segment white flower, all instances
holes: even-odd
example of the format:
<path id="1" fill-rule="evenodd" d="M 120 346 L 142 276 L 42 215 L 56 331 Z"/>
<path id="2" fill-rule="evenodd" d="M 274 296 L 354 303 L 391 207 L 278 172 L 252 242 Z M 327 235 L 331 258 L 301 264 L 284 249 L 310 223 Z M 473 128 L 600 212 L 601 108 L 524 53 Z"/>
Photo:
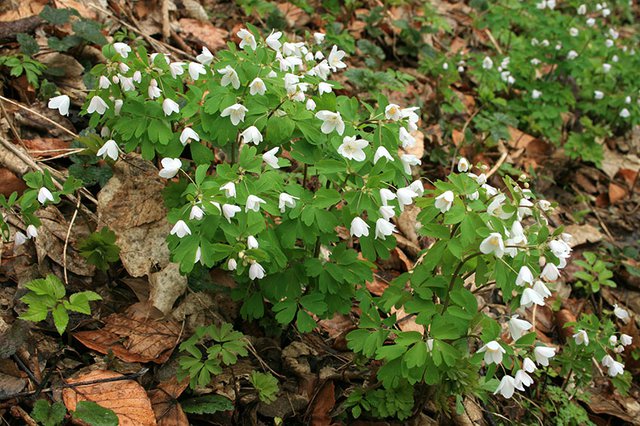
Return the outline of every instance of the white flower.
<path id="1" fill-rule="evenodd" d="M 608 369 L 608 375 L 612 377 L 619 375 L 624 373 L 624 364 L 616 361 L 614 359 Z"/>
<path id="2" fill-rule="evenodd" d="M 192 220 L 201 220 L 204 216 L 204 212 L 199 206 L 195 205 L 193 205 L 190 211 L 189 219 Z"/>
<path id="3" fill-rule="evenodd" d="M 252 263 L 249 269 L 249 277 L 251 280 L 260 279 L 264 278 L 265 274 L 265 270 L 264 269 L 258 262 L 253 262 L 255 263 Z"/>
<path id="4" fill-rule="evenodd" d="M 527 357 L 523 359 L 523 370 L 529 373 L 535 372 L 534 371 L 538 368 L 534 365 L 536 364 L 529 358 Z"/>
<path id="5" fill-rule="evenodd" d="M 107 140 L 97 152 L 97 156 L 102 156 L 102 158 L 108 157 L 115 161 L 117 160 L 119 153 L 118 145 L 114 140 L 110 139 L 111 140 Z"/>
<path id="6" fill-rule="evenodd" d="M 203 47 L 202 53 L 198 55 L 197 54 L 196 60 L 202 64 L 204 65 L 208 65 L 211 63 L 214 58 L 213 54 L 205 47 Z"/>
<path id="7" fill-rule="evenodd" d="M 505 350 L 496 340 L 488 342 L 477 351 L 480 353 L 484 352 L 484 360 L 487 365 L 494 363 L 496 364 L 500 364 L 503 358 L 503 354 L 507 352 Z"/>
<path id="8" fill-rule="evenodd" d="M 153 78 L 150 82 L 148 89 L 148 94 L 149 98 L 154 99 L 159 98 L 161 95 L 162 91 L 158 86 L 157 81 Z"/>
<path id="9" fill-rule="evenodd" d="M 536 280 L 533 287 L 533 290 L 537 292 L 541 297 L 546 298 L 551 296 L 551 293 L 544 283 L 540 280 Z"/>
<path id="10" fill-rule="evenodd" d="M 385 111 L 385 117 L 390 120 L 397 121 L 403 118 L 401 109 L 398 105 L 394 104 L 390 104 L 386 106 Z"/>
<path id="11" fill-rule="evenodd" d="M 568 52 L 567 57 L 568 60 L 572 60 L 578 57 L 578 53 L 576 51 L 572 50 Z"/>
<path id="12" fill-rule="evenodd" d="M 321 131 L 325 134 L 329 134 L 335 130 L 339 135 L 343 134 L 345 129 L 345 125 L 340 113 L 338 112 L 333 112 L 326 110 L 321 110 L 316 113 L 315 116 L 318 119 L 322 120 Z"/>
<path id="13" fill-rule="evenodd" d="M 251 126 L 245 130 L 240 134 L 243 139 L 244 143 L 253 143 L 256 145 L 263 141 L 263 137 L 259 130 L 255 126 Z"/>
<path id="14" fill-rule="evenodd" d="M 281 213 L 285 213 L 286 207 L 293 208 L 296 206 L 296 202 L 299 198 L 286 193 L 281 193 L 279 196 L 279 208 Z"/>
<path id="15" fill-rule="evenodd" d="M 282 32 L 272 32 L 265 40 L 267 45 L 272 49 L 276 51 L 277 51 L 281 48 L 282 44 L 279 40 L 282 36 Z"/>
<path id="16" fill-rule="evenodd" d="M 528 387 L 535 382 L 533 380 L 526 371 L 522 370 L 518 370 L 515 375 L 515 387 L 521 390 L 524 390 L 519 388 L 523 387 L 521 386 Z"/>
<path id="17" fill-rule="evenodd" d="M 533 284 L 534 278 L 533 274 L 528 266 L 524 265 L 520 269 L 517 276 L 515 284 L 519 286 L 524 286 L 525 284 L 529 284 L 529 285 Z"/>
<path id="18" fill-rule="evenodd" d="M 321 95 L 325 93 L 331 93 L 333 89 L 333 87 L 331 84 L 324 82 L 320 82 L 318 85 L 318 91 L 319 95 Z"/>
<path id="19" fill-rule="evenodd" d="M 396 199 L 396 194 L 395 194 L 391 191 L 389 189 L 383 188 L 381 189 L 380 190 L 380 195 L 382 204 L 386 206 L 389 201 Z M 407 204 L 411 204 L 411 200 L 410 202 Z"/>
<path id="20" fill-rule="evenodd" d="M 334 72 L 338 69 L 346 68 L 346 64 L 342 60 L 346 55 L 344 51 L 338 49 L 337 45 L 334 45 L 328 57 L 328 63 L 331 68 Z"/>
<path id="21" fill-rule="evenodd" d="M 374 158 L 373 161 L 375 165 L 378 162 L 380 158 L 386 158 L 386 159 L 391 162 L 395 160 L 394 159 L 386 148 L 382 146 L 378 147 L 374 154 Z"/>
<path id="22" fill-rule="evenodd" d="M 237 261 L 234 259 L 232 258 L 228 260 L 227 267 L 229 271 L 232 271 L 237 269 Z"/>
<path id="23" fill-rule="evenodd" d="M 561 240 L 553 240 L 549 242 L 549 248 L 556 257 L 560 259 L 570 257 L 571 247 L 565 242 Z"/>
<path id="24" fill-rule="evenodd" d="M 523 292 L 520 301 L 520 306 L 526 308 L 530 307 L 534 304 L 541 306 L 545 305 L 544 298 L 537 292 L 531 288 L 526 288 Z"/>
<path id="25" fill-rule="evenodd" d="M 577 14 L 580 15 L 585 15 L 587 10 L 585 4 L 581 4 L 578 8 L 577 10 Z"/>
<path id="26" fill-rule="evenodd" d="M 199 262 L 201 261 L 202 251 L 200 246 L 198 246 L 195 255 L 194 264 Z"/>
<path id="27" fill-rule="evenodd" d="M 325 38 L 325 34 L 324 33 L 316 32 L 313 35 L 314 42 L 319 45 L 320 44 L 322 44 Z"/>
<path id="28" fill-rule="evenodd" d="M 622 118 L 628 118 L 630 117 L 630 113 L 628 109 L 626 108 L 624 108 L 620 111 L 619 116 Z"/>
<path id="29" fill-rule="evenodd" d="M 176 102 L 171 99 L 166 98 L 163 102 L 162 105 L 163 111 L 165 115 L 165 116 L 169 116 L 180 111 L 179 106 Z"/>
<path id="30" fill-rule="evenodd" d="M 484 254 L 489 254 L 493 253 L 496 257 L 500 258 L 503 256 L 505 248 L 501 233 L 492 233 L 482 241 L 479 247 L 480 251 Z"/>
<path id="31" fill-rule="evenodd" d="M 231 217 L 232 219 L 235 215 L 235 214 L 241 211 L 241 209 L 239 206 L 227 204 L 223 204 L 222 209 L 223 216 L 224 216 L 230 224 L 231 221 Z"/>
<path id="32" fill-rule="evenodd" d="M 31 224 L 27 226 L 26 233 L 27 237 L 31 239 L 33 238 L 37 238 L 38 234 L 37 228 L 32 224 Z"/>
<path id="33" fill-rule="evenodd" d="M 545 266 L 540 276 L 542 278 L 548 281 L 555 281 L 559 278 L 560 274 L 558 268 L 553 263 L 549 262 Z"/>
<path id="34" fill-rule="evenodd" d="M 572 336 L 574 340 L 577 345 L 583 345 L 588 346 L 589 344 L 589 338 L 587 332 L 584 330 L 579 330 Z"/>
<path id="35" fill-rule="evenodd" d="M 421 160 L 419 158 L 412 154 L 403 154 L 400 158 L 405 173 L 410 175 L 411 173 L 411 166 L 419 165 L 421 164 Z"/>
<path id="36" fill-rule="evenodd" d="M 245 212 L 251 211 L 258 212 L 260 208 L 260 204 L 266 204 L 266 201 L 254 195 L 249 195 L 246 201 L 245 208 Z"/>
<path id="37" fill-rule="evenodd" d="M 500 393 L 503 397 L 507 398 L 511 398 L 515 391 L 516 385 L 515 380 L 511 375 L 506 375 L 502 377 L 502 378 L 494 394 L 494 395 Z"/>
<path id="38" fill-rule="evenodd" d="M 220 187 L 219 189 L 225 191 L 225 196 L 228 198 L 234 198 L 236 195 L 236 188 L 234 183 L 232 182 L 228 182 Z"/>
<path id="39" fill-rule="evenodd" d="M 206 71 L 205 66 L 201 64 L 196 62 L 190 62 L 188 66 L 188 71 L 190 76 L 194 81 L 198 80 L 200 75 L 205 75 Z"/>
<path id="40" fill-rule="evenodd" d="M 609 345 L 614 346 L 618 343 L 618 339 L 616 335 L 611 335 L 608 340 L 609 344 Z"/>
<path id="41" fill-rule="evenodd" d="M 403 149 L 404 148 L 410 148 L 414 146 L 416 142 L 416 140 L 411 134 L 408 130 L 403 127 L 400 127 L 399 132 L 399 140 L 401 141 Z"/>
<path id="42" fill-rule="evenodd" d="M 200 137 L 199 136 L 193 129 L 189 127 L 185 127 L 181 133 L 180 137 L 180 141 L 183 146 L 186 146 L 191 140 L 200 141 Z"/>
<path id="43" fill-rule="evenodd" d="M 435 198 L 434 206 L 439 209 L 441 213 L 446 213 L 452 207 L 455 197 L 453 191 L 447 191 Z"/>
<path id="44" fill-rule="evenodd" d="M 274 148 L 266 152 L 262 155 L 263 160 L 266 164 L 275 169 L 277 169 L 280 167 L 276 155 L 279 150 L 279 146 Z"/>
<path id="45" fill-rule="evenodd" d="M 127 58 L 129 53 L 131 52 L 131 47 L 129 46 L 125 43 L 119 42 L 117 42 L 113 44 L 114 51 L 115 50 L 123 58 Z"/>
<path id="46" fill-rule="evenodd" d="M 536 346 L 534 350 L 534 355 L 537 363 L 542 366 L 549 366 L 549 359 L 555 356 L 556 349 L 551 347 L 543 346 Z"/>
<path id="47" fill-rule="evenodd" d="M 305 106 L 306 110 L 312 111 L 315 110 L 316 106 L 315 100 L 314 102 L 313 99 L 308 99 Z"/>
<path id="48" fill-rule="evenodd" d="M 504 194 L 500 194 L 493 199 L 487 208 L 487 213 L 493 216 L 498 217 L 505 220 L 510 218 L 513 214 L 513 212 L 504 212 L 504 205 L 506 201 L 506 197 Z"/>
<path id="49" fill-rule="evenodd" d="M 468 160 L 464 157 L 461 157 L 458 162 L 458 171 L 461 172 L 468 172 L 470 168 L 470 164 Z"/>
<path id="50" fill-rule="evenodd" d="M 523 319 L 519 319 L 518 315 L 513 315 L 510 319 L 508 323 L 508 327 L 511 335 L 514 341 L 516 341 L 525 334 L 525 332 L 529 330 L 533 327 L 531 323 Z"/>
<path id="51" fill-rule="evenodd" d="M 403 211 L 405 205 L 411 205 L 414 198 L 418 197 L 418 195 L 412 188 L 408 187 L 398 189 L 396 194 L 398 199 L 399 206 L 401 211 Z"/>
<path id="52" fill-rule="evenodd" d="M 621 308 L 616 304 L 614 304 L 614 310 L 613 312 L 616 317 L 622 320 L 625 324 L 629 322 L 630 321 L 630 317 L 628 311 L 624 310 L 626 309 Z"/>
<path id="53" fill-rule="evenodd" d="M 100 76 L 98 85 L 99 89 L 106 89 L 110 87 L 111 83 L 109 79 L 106 76 L 102 75 L 104 76 Z"/>
<path id="54" fill-rule="evenodd" d="M 103 115 L 109 107 L 103 99 L 99 96 L 94 96 L 90 101 L 87 111 L 89 114 L 96 112 L 101 115 Z M 68 105 L 67 107 L 67 112 L 68 110 Z"/>
<path id="55" fill-rule="evenodd" d="M 579 35 L 579 30 L 577 28 L 573 27 L 571 28 L 570 28 L 569 32 L 572 37 L 575 37 Z"/>
<path id="56" fill-rule="evenodd" d="M 135 90 L 135 86 L 133 78 L 131 78 L 120 75 L 119 78 L 120 83 L 122 88 L 124 92 L 133 91 Z"/>
<path id="57" fill-rule="evenodd" d="M 237 35 L 241 40 L 239 47 L 246 50 L 245 47 L 249 46 L 248 47 L 255 51 L 257 47 L 256 39 L 253 34 L 246 29 L 243 28 L 237 32 Z"/>
<path id="58" fill-rule="evenodd" d="M 487 56 L 483 59 L 482 66 L 484 69 L 488 70 L 493 68 L 493 62 L 491 58 Z"/>
<path id="59" fill-rule="evenodd" d="M 620 341 L 623 346 L 627 346 L 632 344 L 633 338 L 629 335 L 623 333 L 620 337 Z"/>
<path id="60" fill-rule="evenodd" d="M 395 216 L 395 213 L 394 206 L 390 206 L 384 205 L 379 208 L 379 212 L 382 217 L 386 220 L 388 221 Z"/>
<path id="61" fill-rule="evenodd" d="M 133 81 L 139 84 L 140 83 L 142 79 L 142 75 L 140 71 L 135 71 L 131 79 Z M 136 88 L 134 87 L 136 86 L 132 85 L 133 89 L 132 90 Z"/>
<path id="62" fill-rule="evenodd" d="M 604 63 L 602 67 L 603 67 L 603 71 L 604 73 L 608 73 L 611 69 L 611 65 L 607 63 Z"/>
<path id="63" fill-rule="evenodd" d="M 609 355 L 605 355 L 601 361 L 601 362 L 604 367 L 608 367 L 612 365 L 612 364 L 615 360 Z"/>
<path id="64" fill-rule="evenodd" d="M 250 249 L 255 249 L 259 248 L 259 244 L 257 240 L 254 236 L 248 236 L 247 239 L 247 247 Z"/>
<path id="65" fill-rule="evenodd" d="M 228 86 L 230 83 L 235 90 L 239 89 L 240 83 L 238 75 L 234 69 L 228 65 L 223 68 L 224 69 L 218 70 L 218 73 L 222 74 L 221 83 L 222 86 Z"/>
<path id="66" fill-rule="evenodd" d="M 123 100 L 121 99 L 116 99 L 114 102 L 114 112 L 116 116 L 120 114 L 121 109 L 123 105 Z"/>
<path id="67" fill-rule="evenodd" d="M 358 140 L 356 136 L 345 136 L 343 139 L 343 143 L 338 147 L 337 152 L 345 158 L 361 162 L 366 159 L 366 155 L 363 149 L 368 146 L 369 142 L 362 139 Z"/>
<path id="68" fill-rule="evenodd" d="M 14 236 L 14 247 L 17 247 L 24 244 L 28 239 L 28 238 L 26 235 L 19 231 L 17 231 Z"/>
<path id="69" fill-rule="evenodd" d="M 352 221 L 350 227 L 350 232 L 351 236 L 360 237 L 369 235 L 369 226 L 364 220 L 359 217 L 355 217 Z"/>
<path id="70" fill-rule="evenodd" d="M 163 158 L 161 161 L 162 168 L 159 172 L 159 176 L 166 179 L 171 179 L 177 174 L 180 169 L 182 165 L 180 158 Z"/>
<path id="71" fill-rule="evenodd" d="M 414 180 L 409 186 L 418 196 L 422 196 L 424 193 L 424 186 L 421 180 L 417 179 L 419 180 Z"/>
<path id="72" fill-rule="evenodd" d="M 43 186 L 39 189 L 37 197 L 39 203 L 44 204 L 48 201 L 53 202 L 54 202 L 54 198 L 50 190 Z"/>
<path id="73" fill-rule="evenodd" d="M 249 91 L 251 96 L 258 94 L 263 96 L 266 92 L 266 86 L 264 82 L 261 78 L 257 77 L 250 83 L 249 87 Z"/>
<path id="74" fill-rule="evenodd" d="M 537 99 L 541 97 L 542 96 L 542 92 L 535 89 L 532 92 L 531 97 L 532 95 L 532 99 Z"/>
<path id="75" fill-rule="evenodd" d="M 383 218 L 379 218 L 376 222 L 375 235 L 375 239 L 380 239 L 385 240 L 387 236 L 392 235 L 396 228 L 394 224 Z"/>
<path id="76" fill-rule="evenodd" d="M 169 69 L 172 76 L 172 78 L 176 79 L 176 78 L 184 73 L 184 62 L 174 62 L 169 64 Z"/>
<path id="77" fill-rule="evenodd" d="M 235 104 L 224 109 L 221 113 L 221 117 L 225 117 L 229 116 L 232 124 L 236 127 L 240 122 L 244 122 L 246 112 L 248 112 L 247 108 L 240 104 Z"/>
<path id="78" fill-rule="evenodd" d="M 179 238 L 182 238 L 187 235 L 191 235 L 191 231 L 187 224 L 182 220 L 180 220 L 176 222 L 176 223 L 173 227 L 170 232 L 171 235 L 175 235 Z"/>

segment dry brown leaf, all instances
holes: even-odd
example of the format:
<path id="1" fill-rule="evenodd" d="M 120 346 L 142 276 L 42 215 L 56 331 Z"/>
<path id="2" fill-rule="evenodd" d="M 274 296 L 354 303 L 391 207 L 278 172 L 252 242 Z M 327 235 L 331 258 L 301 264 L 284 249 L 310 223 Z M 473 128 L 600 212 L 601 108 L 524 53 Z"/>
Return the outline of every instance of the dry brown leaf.
<path id="1" fill-rule="evenodd" d="M 106 0 L 56 0 L 56 4 L 58 8 L 72 8 L 77 10 L 82 17 L 88 19 L 93 20 L 97 20 L 99 16 L 97 8 L 92 7 L 92 4 L 99 8 L 106 10 L 108 9 L 108 5 Z"/>
<path id="2" fill-rule="evenodd" d="M 0 22 L 11 22 L 20 19 L 25 18 L 39 14 L 48 2 L 48 0 L 30 0 L 28 1 L 20 1 L 15 3 L 18 7 L 1 14 L 0 15 Z"/>
<path id="3" fill-rule="evenodd" d="M 424 134 L 420 130 L 416 130 L 410 134 L 415 138 L 416 142 L 412 147 L 404 148 L 399 148 L 399 155 L 406 154 L 415 155 L 420 160 L 424 155 L 424 149 L 425 151 L 424 142 Z"/>
<path id="4" fill-rule="evenodd" d="M 454 129 L 452 132 L 452 140 L 455 146 L 458 147 L 464 142 L 464 133 L 461 131 Z"/>
<path id="5" fill-rule="evenodd" d="M 638 171 L 631 170 L 629 169 L 621 168 L 616 175 L 616 177 L 620 176 L 626 183 L 629 188 L 634 188 L 637 179 L 639 174 Z"/>
<path id="6" fill-rule="evenodd" d="M 606 144 L 603 147 L 604 158 L 602 162 L 602 169 L 610 179 L 613 179 L 620 169 L 626 169 L 637 172 L 640 171 L 640 158 L 636 155 L 627 153 L 625 154 L 609 149 Z"/>
<path id="7" fill-rule="evenodd" d="M 179 20 L 179 25 L 183 32 L 203 42 L 212 51 L 221 49 L 226 46 L 226 41 L 229 35 L 228 31 L 214 26 L 208 22 L 203 22 L 196 19 L 184 18 Z"/>
<path id="8" fill-rule="evenodd" d="M 18 177 L 11 171 L 5 168 L 0 168 L 0 194 L 9 197 L 12 192 L 16 191 L 20 194 L 27 188 L 23 180 Z"/>
<path id="9" fill-rule="evenodd" d="M 158 426 L 188 426 L 189 422 L 187 417 L 177 400 L 177 399 L 187 387 L 189 382 L 186 379 L 178 383 L 177 378 L 173 377 L 166 382 L 161 383 L 154 389 L 148 392 L 156 418 Z"/>
<path id="10" fill-rule="evenodd" d="M 510 138 L 508 143 L 511 148 L 521 149 L 525 149 L 530 143 L 536 139 L 536 138 L 521 131 L 516 128 L 510 126 L 509 128 Z"/>
<path id="11" fill-rule="evenodd" d="M 606 414 L 617 418 L 625 422 L 635 425 L 640 425 L 640 402 L 629 396 L 625 397 L 618 394 L 612 395 L 592 392 L 589 399 L 588 406 L 591 411 L 597 414 Z M 618 424 L 615 421 L 609 424 Z"/>
<path id="12" fill-rule="evenodd" d="M 570 310 L 566 309 L 561 309 L 555 313 L 555 318 L 558 331 L 562 334 L 565 340 L 570 339 L 574 333 L 573 327 L 565 327 L 565 324 L 575 322 L 577 321 L 576 317 Z"/>
<path id="13" fill-rule="evenodd" d="M 28 150 L 30 155 L 36 159 L 47 158 L 53 157 L 58 155 L 65 154 L 69 148 L 70 142 L 58 138 L 54 138 L 42 137 L 44 138 L 24 139 L 22 141 Z"/>
<path id="14" fill-rule="evenodd" d="M 144 306 L 149 306 L 144 304 L 136 304 L 131 307 L 123 314 L 112 314 L 106 318 L 105 325 L 102 329 L 78 332 L 73 334 L 82 344 L 102 354 L 107 354 L 110 350 L 118 358 L 126 362 L 153 362 L 161 365 L 168 360 L 178 342 L 181 329 L 179 322 L 156 319 L 152 317 L 154 313 Z M 142 312 L 136 312 L 139 306 L 143 306 L 142 311 L 147 311 L 146 315 Z M 156 316 L 161 316 L 161 312 L 156 312 Z"/>
<path id="15" fill-rule="evenodd" d="M 309 23 L 310 19 L 309 15 L 305 12 L 299 7 L 291 3 L 286 2 L 277 4 L 278 8 L 283 15 L 289 27 L 294 27 L 299 28 L 304 26 Z"/>
<path id="16" fill-rule="evenodd" d="M 402 305 L 401 307 L 397 309 L 393 307 L 390 312 L 391 314 L 395 314 L 398 327 L 403 331 L 416 331 L 423 335 L 425 334 L 425 328 L 423 325 L 417 324 L 415 320 L 416 316 L 414 315 L 408 316 Z"/>
<path id="17" fill-rule="evenodd" d="M 332 424 L 330 413 L 335 404 L 335 387 L 333 381 L 327 381 L 315 398 L 315 402 L 311 416 L 311 426 L 328 426 Z"/>
<path id="18" fill-rule="evenodd" d="M 612 204 L 614 204 L 622 200 L 627 197 L 627 191 L 623 188 L 620 186 L 610 182 L 609 187 L 609 199 Z"/>
<path id="19" fill-rule="evenodd" d="M 77 403 L 81 401 L 92 401 L 105 408 L 112 410 L 118 417 L 120 426 L 153 426 L 157 425 L 151 403 L 144 389 L 138 382 L 131 380 L 121 380 L 83 385 L 79 383 L 124 377 L 122 374 L 106 370 L 96 370 L 67 381 L 68 384 L 77 384 L 77 386 L 63 389 L 63 400 L 68 410 L 72 411 L 76 410 Z"/>
<path id="20" fill-rule="evenodd" d="M 595 243 L 601 241 L 603 237 L 602 233 L 598 229 L 591 225 L 587 224 L 582 225 L 574 224 L 566 227 L 565 232 L 573 236 L 569 244 L 573 248 L 588 243 Z"/>

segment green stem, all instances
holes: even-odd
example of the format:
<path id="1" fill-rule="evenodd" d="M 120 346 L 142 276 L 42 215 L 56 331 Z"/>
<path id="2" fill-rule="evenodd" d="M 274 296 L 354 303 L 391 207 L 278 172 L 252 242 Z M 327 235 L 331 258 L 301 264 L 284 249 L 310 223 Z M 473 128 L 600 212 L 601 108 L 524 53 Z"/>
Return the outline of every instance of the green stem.
<path id="1" fill-rule="evenodd" d="M 443 305 L 443 309 L 441 315 L 445 315 L 444 314 L 448 308 L 450 301 L 450 295 L 452 291 L 460 271 L 466 262 L 482 254 L 481 252 L 477 252 L 468 256 L 460 261 L 455 270 L 451 278 L 446 296 Z"/>

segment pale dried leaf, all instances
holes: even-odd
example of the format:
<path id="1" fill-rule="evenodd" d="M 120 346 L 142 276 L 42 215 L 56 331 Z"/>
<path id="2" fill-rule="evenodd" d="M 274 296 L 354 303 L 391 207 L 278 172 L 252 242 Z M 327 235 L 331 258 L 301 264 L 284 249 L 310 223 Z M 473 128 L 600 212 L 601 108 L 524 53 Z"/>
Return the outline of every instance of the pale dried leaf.
<path id="1" fill-rule="evenodd" d="M 196 19 L 183 18 L 178 21 L 182 32 L 195 38 L 206 44 L 209 49 L 213 51 L 225 48 L 227 39 L 229 35 L 228 31 L 214 26 L 208 22 L 202 22 Z"/>
<path id="2" fill-rule="evenodd" d="M 149 276 L 150 291 L 149 300 L 156 308 L 166 314 L 170 312 L 176 300 L 183 294 L 187 287 L 187 277 L 181 274 L 179 270 L 179 265 L 175 263 L 171 263 L 160 272 L 151 273 Z"/>

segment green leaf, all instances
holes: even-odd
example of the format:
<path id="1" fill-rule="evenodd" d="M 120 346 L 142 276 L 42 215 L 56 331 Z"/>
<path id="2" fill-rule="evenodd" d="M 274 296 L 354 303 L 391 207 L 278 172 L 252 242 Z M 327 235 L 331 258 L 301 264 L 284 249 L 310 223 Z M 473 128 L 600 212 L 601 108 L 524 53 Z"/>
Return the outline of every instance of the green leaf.
<path id="1" fill-rule="evenodd" d="M 45 5 L 45 6 L 39 15 L 42 19 L 53 25 L 60 26 L 66 24 L 69 20 L 72 15 L 79 16 L 78 10 L 71 8 L 53 8 L 49 5 Z"/>
<path id="2" fill-rule="evenodd" d="M 28 56 L 32 56 L 40 51 L 40 47 L 39 47 L 37 42 L 33 36 L 24 33 L 20 33 L 15 36 L 17 40 L 20 45 L 21 52 Z"/>
<path id="3" fill-rule="evenodd" d="M 59 334 L 62 335 L 66 329 L 69 321 L 68 313 L 66 309 L 63 304 L 59 304 L 53 309 L 52 314 L 54 323 Z"/>
<path id="4" fill-rule="evenodd" d="M 180 401 L 180 405 L 185 413 L 194 414 L 213 414 L 224 411 L 230 411 L 234 409 L 233 403 L 228 398 L 218 395 L 205 395 L 207 396 L 198 397 Z"/>
<path id="5" fill-rule="evenodd" d="M 83 19 L 72 23 L 72 28 L 76 35 L 91 43 L 93 43 L 101 46 L 108 43 L 107 41 L 103 34 L 102 34 L 100 25 L 97 22 L 89 20 Z"/>
<path id="6" fill-rule="evenodd" d="M 119 420 L 116 414 L 111 410 L 103 407 L 92 401 L 79 401 L 76 406 L 76 410 L 73 414 L 73 419 L 81 420 L 93 426 L 116 426 L 119 424 Z"/>
<path id="7" fill-rule="evenodd" d="M 65 405 L 59 402 L 54 402 L 51 406 L 45 399 L 40 399 L 35 402 L 31 415 L 32 418 L 40 423 L 44 426 L 58 426 L 63 422 L 67 411 L 66 410 Z"/>

